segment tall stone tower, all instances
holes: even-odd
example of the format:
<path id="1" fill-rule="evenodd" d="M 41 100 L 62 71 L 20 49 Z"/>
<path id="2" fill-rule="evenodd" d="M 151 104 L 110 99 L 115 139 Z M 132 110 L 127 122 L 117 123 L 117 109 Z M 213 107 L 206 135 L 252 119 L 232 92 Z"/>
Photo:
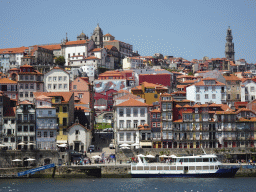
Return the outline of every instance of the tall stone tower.
<path id="1" fill-rule="evenodd" d="M 103 32 L 99 26 L 99 24 L 96 25 L 98 26 L 94 29 L 93 34 L 91 37 L 92 40 L 94 41 L 96 49 L 97 48 L 102 48 L 103 46 Z"/>
<path id="2" fill-rule="evenodd" d="M 233 38 L 232 35 L 232 29 L 231 31 L 230 26 L 227 30 L 226 42 L 225 47 L 225 57 L 229 60 L 234 61 L 235 59 L 234 44 L 235 43 L 232 43 Z"/>

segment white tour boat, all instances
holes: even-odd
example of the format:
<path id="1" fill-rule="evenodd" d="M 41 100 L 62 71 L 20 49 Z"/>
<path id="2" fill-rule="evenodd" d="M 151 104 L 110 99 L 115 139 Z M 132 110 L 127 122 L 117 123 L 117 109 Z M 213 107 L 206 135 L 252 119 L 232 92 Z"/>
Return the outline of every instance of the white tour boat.
<path id="1" fill-rule="evenodd" d="M 167 163 L 148 163 L 145 159 L 155 157 L 151 155 L 145 156 L 140 154 L 138 157 L 138 163 L 131 163 L 131 173 L 132 177 L 136 178 L 147 177 L 234 177 L 239 168 L 235 167 L 227 168 L 222 167 L 222 163 L 217 160 L 217 156 L 213 154 L 207 154 L 195 156 L 185 156 L 179 157 L 174 155 L 168 156 L 164 156 L 169 159 L 167 159 Z"/>

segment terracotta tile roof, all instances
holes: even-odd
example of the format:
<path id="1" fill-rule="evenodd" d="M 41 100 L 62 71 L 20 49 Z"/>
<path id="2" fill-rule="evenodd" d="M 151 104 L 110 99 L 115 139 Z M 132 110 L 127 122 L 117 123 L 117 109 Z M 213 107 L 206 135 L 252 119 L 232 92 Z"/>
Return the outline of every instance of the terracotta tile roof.
<path id="1" fill-rule="evenodd" d="M 19 69 L 17 68 L 13 68 L 8 71 L 19 71 Z"/>
<path id="2" fill-rule="evenodd" d="M 155 113 L 160 112 L 162 112 L 160 110 L 156 109 L 155 109 L 149 112 Z"/>
<path id="3" fill-rule="evenodd" d="M 224 77 L 226 81 L 241 81 L 241 79 L 236 76 L 232 74 L 229 75 L 231 76 L 222 76 Z"/>
<path id="4" fill-rule="evenodd" d="M 94 56 L 89 56 L 91 57 L 84 58 L 84 60 L 97 60 L 100 59 Z"/>
<path id="5" fill-rule="evenodd" d="M 159 96 L 172 96 L 172 95 L 168 93 L 164 93 Z"/>
<path id="6" fill-rule="evenodd" d="M 142 90 L 142 87 L 141 86 L 137 86 L 131 89 L 132 90 Z"/>
<path id="7" fill-rule="evenodd" d="M 17 84 L 17 82 L 9 79 L 7 78 L 1 78 L 0 80 L 0 84 Z"/>
<path id="8" fill-rule="evenodd" d="M 36 108 L 43 108 L 41 109 L 45 108 L 47 109 L 50 108 L 48 109 L 54 108 L 56 107 L 44 106 L 39 106 Z"/>
<path id="9" fill-rule="evenodd" d="M 117 98 L 114 100 L 128 100 L 132 98 L 138 100 L 139 99 L 143 99 L 141 97 L 134 95 L 129 93 L 129 94 L 124 95 Z"/>
<path id="10" fill-rule="evenodd" d="M 20 67 L 31 68 L 32 68 L 32 66 L 27 64 L 25 64 Z"/>
<path id="11" fill-rule="evenodd" d="M 79 40 L 77 41 L 69 41 L 64 44 L 66 45 L 76 45 L 88 43 L 88 40 Z"/>
<path id="12" fill-rule="evenodd" d="M 194 108 L 200 108 L 201 106 L 197 104 L 193 105 Z"/>
<path id="13" fill-rule="evenodd" d="M 216 79 L 212 78 L 210 78 L 206 80 L 211 80 L 209 79 L 213 80 L 214 79 L 215 81 L 215 84 L 205 85 L 204 81 L 201 81 L 194 84 L 196 86 L 222 86 L 223 85 L 224 87 L 225 84 L 215 80 Z M 205 80 L 204 78 L 203 80 Z"/>
<path id="14" fill-rule="evenodd" d="M 101 48 L 96 48 L 90 51 L 91 52 L 99 52 L 103 49 Z"/>
<path id="15" fill-rule="evenodd" d="M 50 50 L 60 50 L 61 49 L 61 45 L 59 44 L 55 44 L 57 45 L 48 45 L 40 46 L 40 47 Z"/>
<path id="16" fill-rule="evenodd" d="M 175 107 L 177 108 L 181 108 L 182 106 L 178 104 L 177 103 Z"/>
<path id="17" fill-rule="evenodd" d="M 103 36 L 105 36 L 114 37 L 110 34 L 108 33 Z"/>
<path id="18" fill-rule="evenodd" d="M 5 113 L 2 115 L 5 117 L 10 117 L 13 116 L 11 117 L 15 116 L 16 111 L 16 107 L 8 107 L 7 109 L 6 107 Z"/>
<path id="19" fill-rule="evenodd" d="M 180 83 L 185 84 L 192 84 L 196 82 L 197 81 L 199 80 L 196 79 L 194 80 L 187 80 Z"/>
<path id="20" fill-rule="evenodd" d="M 187 104 L 186 104 L 182 107 L 187 108 L 191 108 L 193 106 L 191 106 Z"/>
<path id="21" fill-rule="evenodd" d="M 190 75 L 182 75 L 180 76 L 179 76 L 175 79 L 186 78 L 197 78 L 197 77 Z"/>
<path id="22" fill-rule="evenodd" d="M 89 108 L 82 106 L 75 106 L 75 110 L 79 111 L 77 110 L 83 110 L 85 112 L 90 112 L 91 111 L 90 108 Z"/>
<path id="23" fill-rule="evenodd" d="M 145 82 L 143 82 L 140 84 L 145 86 L 144 87 L 148 88 L 152 88 L 161 89 L 159 88 L 164 89 L 168 89 L 168 88 L 162 85 Z"/>
<path id="24" fill-rule="evenodd" d="M 171 94 L 171 95 L 182 94 L 186 94 L 186 92 L 184 91 L 177 91 L 172 93 Z"/>
<path id="25" fill-rule="evenodd" d="M 72 92 L 35 92 L 33 93 L 35 97 L 36 98 L 42 95 L 50 97 L 53 97 L 58 96 L 63 98 L 63 102 L 68 102 L 71 98 L 74 93 Z"/>
<path id="26" fill-rule="evenodd" d="M 131 93 L 127 90 L 122 89 L 118 91 L 116 92 L 118 93 Z"/>
<path id="27" fill-rule="evenodd" d="M 29 104 L 33 105 L 34 104 L 26 100 L 23 101 L 19 102 L 19 106 L 20 105 L 26 104 L 25 105 Z"/>
<path id="28" fill-rule="evenodd" d="M 178 123 L 183 122 L 182 119 L 177 120 L 173 121 L 174 123 Z"/>
<path id="29" fill-rule="evenodd" d="M 106 45 L 103 47 L 109 50 L 113 50 L 118 51 L 116 47 L 112 45 Z"/>
<path id="30" fill-rule="evenodd" d="M 0 49 L 0 54 L 5 54 L 9 53 L 12 54 L 21 53 L 25 52 L 26 49 L 28 49 L 28 47 L 21 47 L 17 48 L 10 48 Z"/>
<path id="31" fill-rule="evenodd" d="M 189 85 L 178 85 L 175 87 L 180 88 L 184 88 L 188 86 Z"/>
<path id="32" fill-rule="evenodd" d="M 208 78 L 204 78 L 201 80 L 205 81 L 208 80 L 216 80 L 216 78 L 206 77 Z"/>
<path id="33" fill-rule="evenodd" d="M 149 105 L 145 103 L 143 103 L 139 101 L 132 98 L 127 101 L 121 102 L 123 103 L 116 105 L 119 107 L 125 106 L 129 106 L 133 107 L 140 106 L 148 107 Z"/>

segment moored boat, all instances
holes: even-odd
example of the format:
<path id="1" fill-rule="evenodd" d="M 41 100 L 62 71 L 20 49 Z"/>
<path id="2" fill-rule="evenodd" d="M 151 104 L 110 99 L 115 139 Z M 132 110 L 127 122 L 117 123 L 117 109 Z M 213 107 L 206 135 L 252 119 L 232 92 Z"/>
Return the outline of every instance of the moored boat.
<path id="1" fill-rule="evenodd" d="M 167 163 L 148 163 L 146 158 L 152 158 L 142 155 L 138 155 L 138 163 L 134 164 L 131 164 L 131 173 L 132 177 L 136 178 L 147 177 L 227 177 L 234 177 L 239 168 L 235 167 L 228 168 L 223 166 L 222 163 L 217 160 L 217 156 L 213 154 L 203 154 L 205 155 L 191 156 L 186 156 L 178 157 L 174 155 L 168 156 Z"/>

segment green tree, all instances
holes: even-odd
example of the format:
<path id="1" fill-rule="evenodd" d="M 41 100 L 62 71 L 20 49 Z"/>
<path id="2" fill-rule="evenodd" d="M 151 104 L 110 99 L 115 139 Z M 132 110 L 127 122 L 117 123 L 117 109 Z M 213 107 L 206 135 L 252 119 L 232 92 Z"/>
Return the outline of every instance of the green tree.
<path id="1" fill-rule="evenodd" d="M 56 64 L 60 66 L 64 66 L 65 62 L 65 58 L 62 56 L 61 56 L 57 57 L 57 59 L 55 61 Z"/>
<path id="2" fill-rule="evenodd" d="M 193 76 L 194 75 L 193 72 L 190 72 L 187 74 Z"/>

